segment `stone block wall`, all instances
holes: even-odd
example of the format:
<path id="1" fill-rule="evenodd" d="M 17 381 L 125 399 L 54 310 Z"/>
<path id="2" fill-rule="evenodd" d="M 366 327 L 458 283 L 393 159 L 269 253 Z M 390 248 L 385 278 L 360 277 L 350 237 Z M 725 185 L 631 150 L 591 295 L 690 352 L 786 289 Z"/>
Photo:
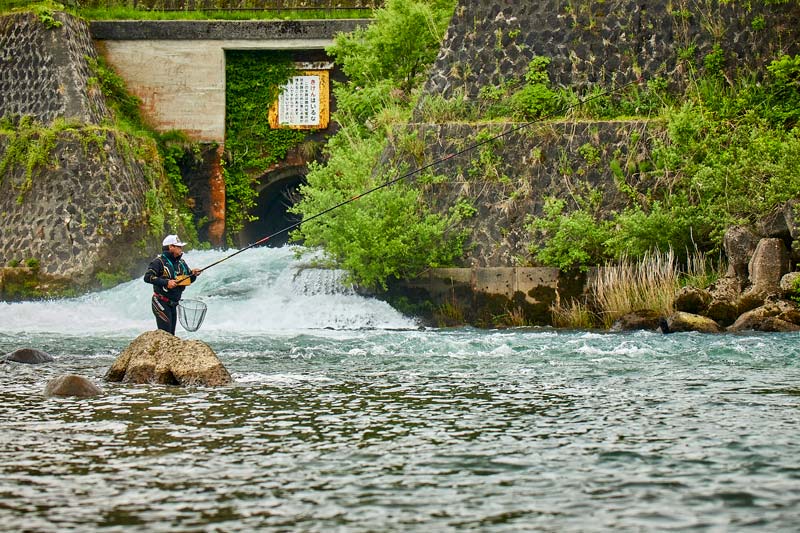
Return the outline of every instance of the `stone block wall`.
<path id="1" fill-rule="evenodd" d="M 800 54 L 800 2 L 766 5 L 762 2 L 724 2 L 720 0 L 674 0 L 669 2 L 562 0 L 517 2 L 510 0 L 459 0 L 442 46 L 423 91 L 429 95 L 480 101 L 482 88 L 500 87 L 509 82 L 523 83 L 530 61 L 537 56 L 549 57 L 548 73 L 553 87 L 569 88 L 581 94 L 592 87 L 611 88 L 631 82 L 662 77 L 676 93 L 686 87 L 694 69 L 703 69 L 703 59 L 717 47 L 725 55 L 724 70 L 732 80 L 740 73 L 764 73 L 764 66 L 780 54 Z M 468 223 L 472 233 L 461 266 L 500 277 L 508 268 L 536 264 L 527 247 L 535 240 L 525 226 L 530 217 L 542 215 L 545 201 L 549 195 L 564 200 L 569 212 L 591 194 L 599 195 L 602 212 L 610 212 L 629 203 L 625 189 L 645 191 L 656 186 L 646 172 L 655 141 L 666 136 L 659 121 L 633 120 L 629 121 L 545 121 L 521 129 L 464 154 L 438 163 L 424 188 L 426 201 L 442 214 L 461 200 L 468 200 L 478 211 Z M 570 294 L 580 294 L 580 283 L 540 284 L 539 289 L 511 295 L 502 287 L 456 279 L 448 269 L 433 269 L 427 278 L 406 281 L 405 286 L 444 306 L 457 301 L 476 316 L 518 306 L 531 323 L 542 323 L 544 310 Z M 517 128 L 519 124 L 410 124 L 384 156 L 386 162 L 404 161 L 409 170 L 444 158 L 489 137 Z M 416 145 L 404 146 L 409 133 L 416 134 Z M 531 294 L 536 294 L 537 307 L 532 307 Z M 495 305 L 495 298 L 504 298 L 502 305 Z M 444 285 L 432 278 L 446 279 Z"/>
<path id="2" fill-rule="evenodd" d="M 560 122 L 540 124 L 518 130 L 461 155 L 443 161 L 432 169 L 434 178 L 423 187 L 425 196 L 435 211 L 444 213 L 461 200 L 466 200 L 478 210 L 468 222 L 471 232 L 462 267 L 511 267 L 531 264 L 532 258 L 528 248 L 533 239 L 525 224 L 529 217 L 542 215 L 544 203 L 549 196 L 566 199 L 568 211 L 577 208 L 577 202 L 588 197 L 589 193 L 599 194 L 604 210 L 622 209 L 629 198 L 620 188 L 611 168 L 614 160 L 623 171 L 623 178 L 630 186 L 647 188 L 648 183 L 639 170 L 649 162 L 653 141 L 664 134 L 660 124 L 645 120 L 596 122 Z M 425 145 L 423 165 L 444 158 L 478 142 L 516 128 L 520 124 L 411 124 L 408 129 Z M 412 170 L 416 163 L 399 140 L 386 156 L 393 165 L 396 157 Z"/>
<path id="3" fill-rule="evenodd" d="M 149 185 L 140 165 L 120 147 L 118 137 L 108 132 L 103 134 L 102 142 L 87 142 L 76 130 L 59 133 L 49 165 L 37 166 L 29 177 L 23 165 L 12 166 L 11 171 L 0 177 L 0 265 L 31 259 L 39 261 L 40 272 L 50 277 L 66 279 L 79 286 L 91 285 L 97 271 L 116 271 L 145 252 L 133 245 L 145 239 L 147 232 L 145 197 Z M 4 154 L 8 141 L 0 135 L 0 158 Z"/>
<path id="4" fill-rule="evenodd" d="M 458 90 L 470 98 L 476 98 L 481 87 L 498 85 L 507 80 L 521 80 L 533 56 L 550 57 L 549 74 L 554 85 L 579 89 L 594 84 L 605 86 L 630 82 L 641 76 L 647 80 L 657 75 L 672 82 L 678 87 L 687 80 L 691 64 L 702 67 L 704 58 L 717 44 L 724 51 L 728 72 L 755 70 L 779 53 L 800 53 L 800 4 L 796 2 L 768 6 L 761 2 L 724 2 L 720 0 L 675 0 L 668 2 L 644 2 L 637 0 L 546 0 L 532 1 L 460 0 L 426 87 L 427 92 L 450 97 Z"/>
<path id="5" fill-rule="evenodd" d="M 55 13 L 54 18 L 61 26 L 48 28 L 34 13 L 24 13 L 0 18 L 0 116 L 7 117 L 28 115 L 45 124 L 49 124 L 57 118 L 65 118 L 84 124 L 99 124 L 108 113 L 104 99 L 98 88 L 90 86 L 89 81 L 93 74 L 85 57 L 97 58 L 86 23 L 63 13 Z"/>
<path id="6" fill-rule="evenodd" d="M 9 118 L 14 126 L 0 134 L 0 259 L 0 267 L 36 260 L 40 284 L 28 295 L 45 293 L 48 282 L 63 288 L 84 289 L 97 284 L 96 275 L 100 272 L 139 275 L 138 268 L 158 247 L 149 234 L 147 196 L 149 190 L 158 191 L 163 178 L 157 169 L 150 169 L 142 154 L 135 156 L 137 141 L 107 126 L 112 121 L 103 95 L 90 79 L 93 75 L 87 58 L 98 57 L 86 23 L 65 13 L 53 14 L 60 25 L 47 25 L 31 12 L 0 17 L 0 117 Z"/>

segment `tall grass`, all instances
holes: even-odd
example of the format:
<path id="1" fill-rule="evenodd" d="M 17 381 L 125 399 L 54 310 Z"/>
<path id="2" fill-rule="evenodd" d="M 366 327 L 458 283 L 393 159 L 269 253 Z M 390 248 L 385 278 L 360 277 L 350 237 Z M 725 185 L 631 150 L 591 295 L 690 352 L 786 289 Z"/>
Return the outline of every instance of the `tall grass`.
<path id="1" fill-rule="evenodd" d="M 583 300 L 571 299 L 567 304 L 563 304 L 559 301 L 552 307 L 551 312 L 553 326 L 561 328 L 576 329 L 590 329 L 596 327 L 596 317 L 587 302 Z"/>
<path id="2" fill-rule="evenodd" d="M 589 285 L 602 323 L 607 329 L 617 319 L 631 312 L 644 309 L 653 310 L 665 315 L 671 314 L 673 301 L 678 282 L 678 272 L 674 252 L 671 250 L 667 252 L 653 252 L 645 254 L 639 262 L 624 257 L 614 264 L 608 264 L 597 269 L 596 275 Z"/>
<path id="3" fill-rule="evenodd" d="M 679 280 L 680 286 L 689 286 L 699 288 L 706 288 L 723 276 L 727 268 L 726 262 L 721 257 L 715 260 L 702 251 L 696 250 L 688 255 L 685 270 L 680 273 Z"/>

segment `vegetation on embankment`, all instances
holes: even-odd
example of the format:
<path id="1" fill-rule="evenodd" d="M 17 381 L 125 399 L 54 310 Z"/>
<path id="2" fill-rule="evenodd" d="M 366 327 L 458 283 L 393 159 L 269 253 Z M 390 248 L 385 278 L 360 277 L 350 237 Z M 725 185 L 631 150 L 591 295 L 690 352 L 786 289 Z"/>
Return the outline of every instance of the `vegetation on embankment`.
<path id="1" fill-rule="evenodd" d="M 38 4 L 48 4 L 52 8 L 69 12 L 87 20 L 290 20 L 344 18 L 367 18 L 371 16 L 373 8 L 378 6 L 381 2 L 360 1 L 356 0 L 331 2 L 319 2 L 319 8 L 302 7 L 299 2 L 274 2 L 272 6 L 263 6 L 261 1 L 258 6 L 240 7 L 241 2 L 212 1 L 202 2 L 198 1 L 186 2 L 164 1 L 155 0 L 135 2 L 135 6 L 124 0 L 66 0 L 61 4 L 48 0 Z M 0 9 L 0 15 L 11 10 L 29 8 L 31 0 L 4 0 Z"/>
<path id="2" fill-rule="evenodd" d="M 292 209 L 307 218 L 336 206 L 412 169 L 381 166 L 379 160 L 397 125 L 408 121 L 428 67 L 434 59 L 454 6 L 453 0 L 426 2 L 411 0 L 388 0 L 386 8 L 377 11 L 373 25 L 348 35 L 339 35 L 334 46 L 328 49 L 349 79 L 334 88 L 338 109 L 333 118 L 342 127 L 325 147 L 326 163 L 311 165 L 306 185 L 301 188 L 302 200 Z M 346 269 L 354 281 L 363 287 L 385 288 L 387 280 L 413 276 L 430 267 L 449 265 L 462 254 L 463 231 L 453 228 L 473 212 L 468 205 L 458 204 L 446 215 L 434 214 L 425 204 L 419 188 L 401 180 L 390 187 L 382 188 L 336 209 L 331 215 L 304 223 L 294 237 L 309 247 L 322 247 L 333 265 Z"/>
<path id="3" fill-rule="evenodd" d="M 122 80 L 93 53 L 77 56 L 86 63 L 68 64 L 74 77 L 60 83 L 73 83 L 81 95 L 65 99 L 70 119 L 49 113 L 51 109 L 59 109 L 56 95 L 34 94 L 16 107 L 30 110 L 28 115 L 9 113 L 0 119 L 0 183 L 4 185 L 5 220 L 4 266 L 13 269 L 26 264 L 24 283 L 13 283 L 13 272 L 6 272 L 2 290 L 3 297 L 24 298 L 69 294 L 75 291 L 113 285 L 138 272 L 137 262 L 148 256 L 167 232 L 177 232 L 197 244 L 196 227 L 186 203 L 186 192 L 176 161 L 192 153 L 191 145 L 180 133 L 158 134 L 144 123 L 139 113 L 140 101 L 127 93 Z M 19 16 L 28 31 L 56 32 L 55 46 L 68 47 L 83 37 L 75 20 L 51 9 L 49 4 L 38 3 Z M 10 71 L 25 73 L 20 79 L 6 78 L 11 84 L 8 95 L 12 104 L 26 86 L 48 86 L 52 79 L 60 80 L 58 71 L 43 69 L 22 53 Z M 26 51 L 24 40 L 11 38 L 4 41 L 11 49 Z M 34 48 L 30 54 L 49 58 L 46 45 L 41 49 Z M 88 249 L 79 260 L 71 260 L 79 246 Z M 124 254 L 104 245 L 111 241 L 128 251 Z M 73 94 L 62 86 L 63 94 Z M 33 232 L 23 233 L 33 224 Z"/>
<path id="4" fill-rule="evenodd" d="M 181 131 L 158 132 L 147 124 L 140 112 L 141 100 L 127 92 L 124 82 L 102 59 L 90 60 L 90 65 L 96 76 L 93 80 L 99 87 L 114 115 L 107 126 L 121 133 L 127 138 L 134 140 L 129 146 L 138 160 L 144 162 L 150 188 L 147 194 L 148 217 L 150 232 L 156 238 L 168 233 L 180 232 L 183 238 L 197 247 L 208 246 L 199 242 L 196 222 L 186 202 L 188 189 L 183 180 L 178 163 L 181 159 L 194 156 L 199 152 L 198 145 L 192 142 Z"/>
<path id="5" fill-rule="evenodd" d="M 544 215 L 528 219 L 530 255 L 526 264 L 581 270 L 621 259 L 636 260 L 650 253 L 673 251 L 684 266 L 691 251 L 718 255 L 724 230 L 731 225 L 756 221 L 782 202 L 800 196 L 800 84 L 800 57 L 776 57 L 764 72 L 745 73 L 735 80 L 726 75 L 727 52 L 717 46 L 696 65 L 687 54 L 685 65 L 691 79 L 685 92 L 671 92 L 669 81 L 659 77 L 608 94 L 600 86 L 579 94 L 569 88 L 552 87 L 547 73 L 548 57 L 534 57 L 524 78 L 481 89 L 481 97 L 472 101 L 459 95 L 446 100 L 430 94 L 417 107 L 417 122 L 480 121 L 500 122 L 614 120 L 645 120 L 664 128 L 647 161 L 628 162 L 621 155 L 610 164 L 619 189 L 629 196 L 625 209 L 608 213 L 590 188 L 578 188 L 570 199 L 549 198 Z M 416 2 L 390 2 L 371 28 L 356 36 L 342 37 L 330 51 L 351 75 L 350 83 L 336 88 L 341 107 L 336 119 L 346 127 L 328 146 L 329 162 L 313 170 L 298 211 L 308 216 L 384 182 L 413 167 L 386 169 L 379 160 L 389 139 L 413 161 L 424 148 L 416 138 L 401 139 L 393 128 L 408 121 L 408 107 L 416 101 L 416 86 L 401 75 L 402 68 L 381 70 L 381 58 L 394 49 L 381 40 L 388 34 L 396 41 L 430 47 L 428 56 L 421 47 L 419 57 L 431 59 L 438 41 L 419 38 L 419 25 L 404 25 Z M 348 269 L 359 283 L 380 287 L 393 277 L 411 276 L 426 266 L 441 265 L 458 256 L 458 239 L 449 241 L 451 248 L 435 237 L 422 246 L 406 246 L 415 241 L 401 237 L 394 243 L 391 236 L 432 215 L 419 194 L 420 185 L 440 178 L 429 174 L 414 186 L 402 182 L 337 210 L 337 215 L 301 228 L 306 244 L 323 246 L 338 265 Z M 380 205 L 380 194 L 410 196 L 405 205 L 416 204 L 415 214 Z M 444 235 L 459 236 L 457 218 L 438 217 Z M 597 158 L 596 148 L 588 144 L 579 150 L 588 165 Z M 403 222 L 385 225 L 387 214 Z M 477 155 L 492 158 L 488 150 Z M 459 206 L 470 206 L 468 197 Z"/>

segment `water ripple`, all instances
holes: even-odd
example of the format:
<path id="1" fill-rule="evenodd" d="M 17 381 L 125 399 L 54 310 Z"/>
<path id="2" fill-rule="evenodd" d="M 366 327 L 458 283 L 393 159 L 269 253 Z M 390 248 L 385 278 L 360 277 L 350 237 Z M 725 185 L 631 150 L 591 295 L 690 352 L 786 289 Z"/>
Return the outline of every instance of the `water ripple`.
<path id="1" fill-rule="evenodd" d="M 466 330 L 301 332 L 210 341 L 236 379 L 233 386 L 215 389 L 103 383 L 104 372 L 125 344 L 125 338 L 56 336 L 40 338 L 57 357 L 52 365 L 0 364 L 0 519 L 8 530 L 289 531 L 525 531 L 793 529 L 799 519 L 796 416 L 800 392 L 797 335 L 591 334 L 530 330 L 488 332 Z M 66 371 L 86 376 L 103 386 L 105 395 L 86 400 L 43 398 L 42 391 L 47 380 Z M 0 336 L 0 351 L 9 351 L 19 339 Z"/>

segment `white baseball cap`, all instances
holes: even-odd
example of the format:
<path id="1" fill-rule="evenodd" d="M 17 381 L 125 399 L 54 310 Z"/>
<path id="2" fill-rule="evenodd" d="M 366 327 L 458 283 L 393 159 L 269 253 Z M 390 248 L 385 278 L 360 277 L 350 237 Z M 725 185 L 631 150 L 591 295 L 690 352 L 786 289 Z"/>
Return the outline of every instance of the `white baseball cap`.
<path id="1" fill-rule="evenodd" d="M 185 246 L 186 243 L 181 242 L 177 235 L 167 235 L 163 241 L 162 246 L 172 245 L 181 247 Z"/>

